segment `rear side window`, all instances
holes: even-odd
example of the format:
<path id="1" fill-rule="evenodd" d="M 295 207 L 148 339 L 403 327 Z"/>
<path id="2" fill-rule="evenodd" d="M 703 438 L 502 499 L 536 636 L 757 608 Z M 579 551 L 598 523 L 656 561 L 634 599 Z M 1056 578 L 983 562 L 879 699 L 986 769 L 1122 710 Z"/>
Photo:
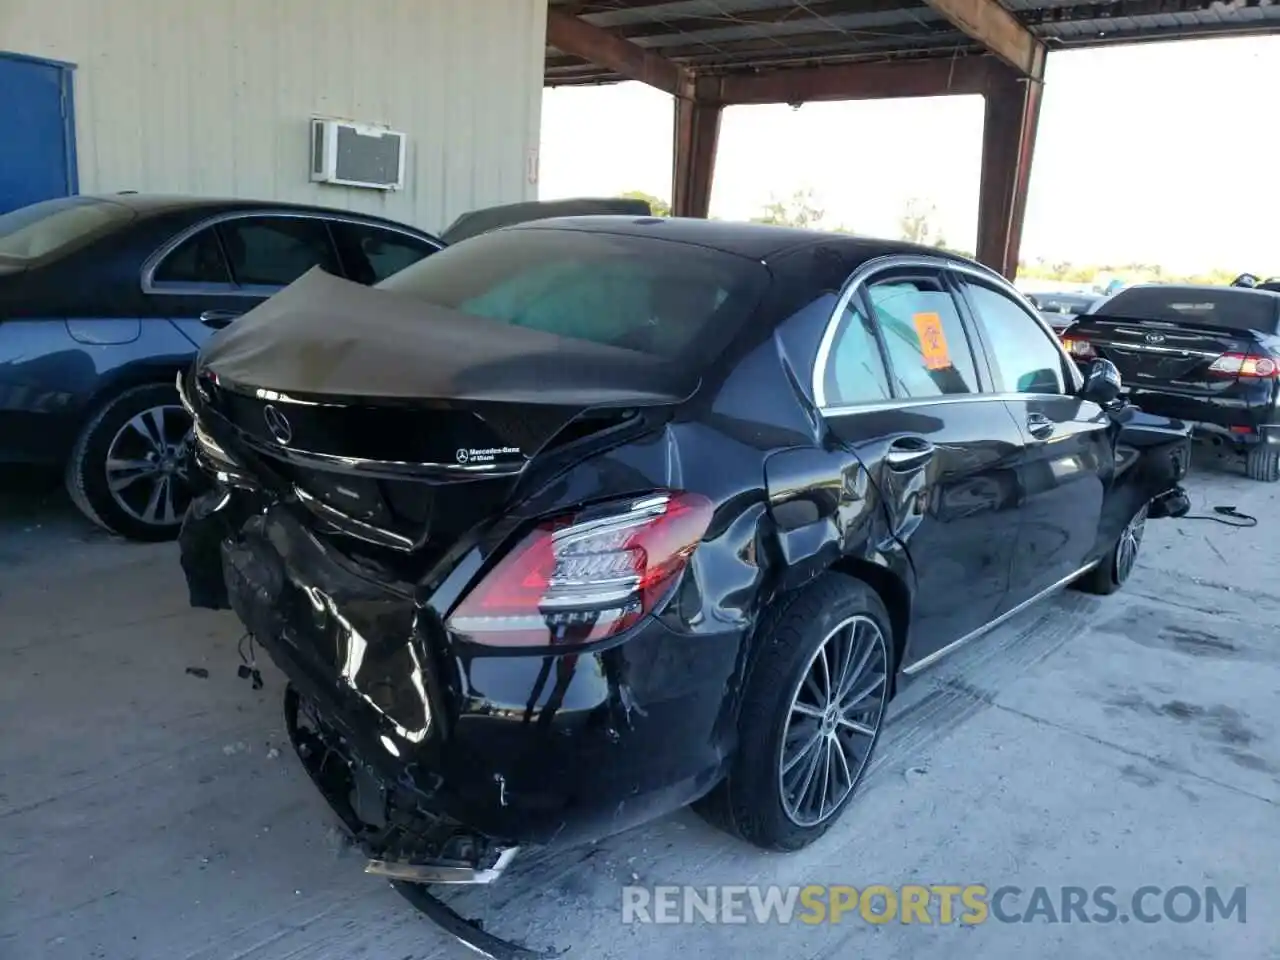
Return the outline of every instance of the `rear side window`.
<path id="1" fill-rule="evenodd" d="M 408 294 L 471 315 L 567 337 L 626 348 L 658 356 L 701 361 L 724 348 L 753 312 L 769 274 L 757 261 L 699 247 L 647 237 L 572 230 L 527 228 L 502 230 L 468 239 L 418 262 L 379 285 L 382 289 Z"/>
<path id="2" fill-rule="evenodd" d="M 856 303 L 851 301 L 844 311 L 832 343 L 825 374 L 825 394 L 828 403 L 840 405 L 879 401 L 891 398 L 887 371 L 874 332 L 868 320 Z"/>
<path id="3" fill-rule="evenodd" d="M 978 383 L 971 347 L 954 299 L 937 275 L 894 276 L 873 281 L 866 290 L 874 318 L 880 329 L 888 356 L 893 382 L 899 395 L 914 398 L 977 393 Z"/>
<path id="4" fill-rule="evenodd" d="M 434 252 L 438 248 L 423 239 L 371 225 L 336 221 L 330 224 L 348 278 L 356 282 L 371 285 L 386 279 Z"/>
<path id="5" fill-rule="evenodd" d="M 232 219 L 221 223 L 218 227 L 235 282 L 242 286 L 285 287 L 317 265 L 336 276 L 342 274 L 324 220 L 308 217 L 265 216 Z"/>
<path id="6" fill-rule="evenodd" d="M 1277 332 L 1277 315 L 1280 299 L 1268 293 L 1241 288 L 1183 287 L 1154 285 L 1126 289 L 1115 295 L 1092 311 L 1098 315 L 1127 319 L 1160 321 L 1172 323 L 1187 322 L 1240 331 L 1251 330 L 1269 333 Z"/>
<path id="7" fill-rule="evenodd" d="M 0 259 L 20 261 L 36 260 L 56 254 L 65 249 L 111 231 L 135 218 L 133 211 L 124 205 L 93 197 L 67 197 L 40 202 L 0 215 Z"/>
<path id="8" fill-rule="evenodd" d="M 178 245 L 155 269 L 152 280 L 158 283 L 230 285 L 231 277 L 214 228 L 210 227 L 191 236 Z"/>

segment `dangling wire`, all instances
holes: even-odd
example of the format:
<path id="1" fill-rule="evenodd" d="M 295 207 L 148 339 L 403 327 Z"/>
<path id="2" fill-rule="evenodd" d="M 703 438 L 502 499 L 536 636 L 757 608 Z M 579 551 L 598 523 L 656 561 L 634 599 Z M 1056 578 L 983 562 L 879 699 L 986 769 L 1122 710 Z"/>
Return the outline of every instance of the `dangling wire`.
<path id="1" fill-rule="evenodd" d="M 1189 520 L 1209 520 L 1233 527 L 1248 528 L 1258 526 L 1257 518 L 1239 511 L 1234 505 L 1214 506 L 1212 514 L 1188 514 L 1178 519 Z"/>
<path id="2" fill-rule="evenodd" d="M 237 650 L 242 662 L 237 671 L 238 675 L 241 679 L 250 679 L 252 688 L 256 690 L 262 689 L 264 684 L 259 670 L 256 665 L 255 641 L 252 633 L 246 632 L 238 639 Z M 245 651 L 245 640 L 248 640 L 248 655 Z"/>

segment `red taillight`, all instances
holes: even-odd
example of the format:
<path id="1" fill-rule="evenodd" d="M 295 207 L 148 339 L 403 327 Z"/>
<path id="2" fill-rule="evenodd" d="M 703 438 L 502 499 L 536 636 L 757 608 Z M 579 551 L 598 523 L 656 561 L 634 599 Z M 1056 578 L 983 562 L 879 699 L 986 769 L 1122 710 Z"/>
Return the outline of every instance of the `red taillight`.
<path id="1" fill-rule="evenodd" d="M 1062 340 L 1064 347 L 1071 356 L 1076 359 L 1091 359 L 1097 356 L 1094 346 L 1089 341 L 1074 337 L 1063 337 Z"/>
<path id="2" fill-rule="evenodd" d="M 588 509 L 539 524 L 508 553 L 457 606 L 446 622 L 449 630 L 475 643 L 501 647 L 556 646 L 590 643 L 621 633 L 653 609 L 666 588 L 681 571 L 705 533 L 713 513 L 709 500 L 691 493 L 660 493 L 635 500 Z"/>
<path id="3" fill-rule="evenodd" d="M 1276 361 L 1271 357 L 1231 353 L 1220 355 L 1210 366 L 1209 371 L 1218 375 L 1249 378 L 1275 378 L 1280 369 Z"/>

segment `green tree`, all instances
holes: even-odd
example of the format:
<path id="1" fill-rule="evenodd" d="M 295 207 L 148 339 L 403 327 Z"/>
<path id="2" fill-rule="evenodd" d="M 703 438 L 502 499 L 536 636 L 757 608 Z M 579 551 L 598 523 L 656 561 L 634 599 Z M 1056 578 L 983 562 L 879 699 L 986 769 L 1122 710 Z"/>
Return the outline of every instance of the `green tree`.
<path id="1" fill-rule="evenodd" d="M 669 202 L 658 197 L 639 190 L 630 190 L 620 194 L 620 198 L 642 200 L 648 203 L 654 216 L 663 217 L 671 217 L 671 210 Z"/>
<path id="2" fill-rule="evenodd" d="M 766 204 L 760 216 L 752 218 L 752 222 L 812 229 L 818 228 L 825 215 L 825 211 L 816 205 L 813 191 L 807 188 L 798 190 L 789 197 L 781 199 L 775 197 L 770 203 Z"/>
<path id="3" fill-rule="evenodd" d="M 918 197 L 908 199 L 899 221 L 901 238 L 908 242 L 941 247 L 945 247 L 945 239 L 936 224 L 937 208 L 932 202 Z"/>

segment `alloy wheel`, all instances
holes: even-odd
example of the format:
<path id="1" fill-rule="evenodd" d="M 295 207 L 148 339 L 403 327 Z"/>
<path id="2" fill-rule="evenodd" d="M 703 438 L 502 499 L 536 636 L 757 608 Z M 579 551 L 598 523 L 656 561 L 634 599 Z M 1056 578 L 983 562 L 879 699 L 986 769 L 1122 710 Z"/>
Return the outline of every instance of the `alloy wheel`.
<path id="1" fill-rule="evenodd" d="M 1134 568 L 1145 529 L 1149 506 L 1145 504 L 1127 524 L 1118 541 L 1115 556 L 1115 577 L 1117 583 L 1124 583 Z"/>
<path id="2" fill-rule="evenodd" d="M 105 466 L 108 489 L 115 503 L 134 520 L 153 526 L 172 526 L 181 520 L 191 500 L 187 476 L 187 453 L 192 427 L 191 416 L 179 405 L 163 405 L 142 410 L 119 429 L 109 445 Z"/>
<path id="3" fill-rule="evenodd" d="M 779 787 L 784 811 L 790 820 L 800 826 L 816 826 L 833 816 L 851 793 L 868 761 L 883 719 L 889 687 L 887 642 L 877 622 L 863 614 L 847 618 L 828 634 L 809 661 L 791 697 L 779 761 Z"/>

